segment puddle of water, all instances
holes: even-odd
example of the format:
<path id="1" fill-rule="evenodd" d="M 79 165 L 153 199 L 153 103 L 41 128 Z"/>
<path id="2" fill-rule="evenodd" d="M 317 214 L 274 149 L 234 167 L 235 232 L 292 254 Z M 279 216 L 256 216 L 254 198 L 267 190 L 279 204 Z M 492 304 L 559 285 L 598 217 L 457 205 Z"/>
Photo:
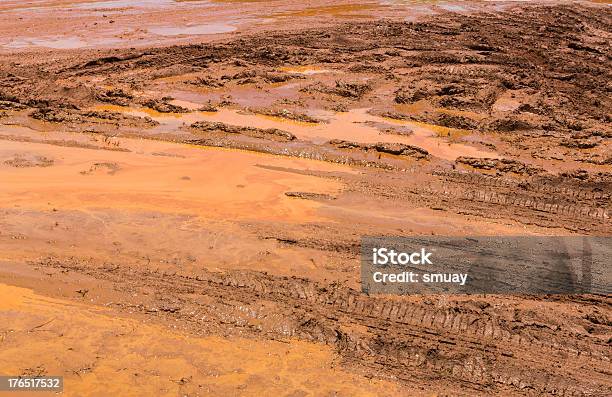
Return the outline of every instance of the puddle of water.
<path id="1" fill-rule="evenodd" d="M 458 4 L 446 3 L 441 3 L 443 4 L 439 4 L 436 6 L 446 11 L 457 12 L 464 12 L 469 10 L 472 8 L 462 5 Z"/>
<path id="2" fill-rule="evenodd" d="M 20 48 L 36 46 L 39 47 L 44 47 L 56 49 L 72 49 L 85 47 L 89 43 L 78 37 L 64 37 L 60 38 L 44 38 L 20 39 L 14 40 L 5 45 L 5 47 L 12 48 Z"/>
<path id="3" fill-rule="evenodd" d="M 141 139 L 117 139 L 118 147 L 130 150 L 126 152 L 113 152 L 41 143 L 1 141 L 5 154 L 26 152 L 56 160 L 53 166 L 43 168 L 35 167 L 26 168 L 0 167 L 0 180 L 4 181 L 0 196 L 0 206 L 11 207 L 16 204 L 31 208 L 43 208 L 51 202 L 63 208 L 81 210 L 97 207 L 131 210 L 197 215 L 205 219 L 259 219 L 302 222 L 327 219 L 317 213 L 322 204 L 307 200 L 295 200 L 285 196 L 286 191 L 304 191 L 335 195 L 341 187 L 340 183 L 306 175 L 302 176 L 263 168 L 258 165 L 311 170 L 331 171 L 347 168 L 324 162 L 267 155 L 243 151 L 223 150 Z M 91 173 L 93 164 L 109 165 L 114 172 L 110 172 L 105 168 Z M 155 153 L 171 154 L 161 157 Z"/>
<path id="4" fill-rule="evenodd" d="M 279 68 L 280 71 L 288 73 L 292 73 L 306 75 L 311 75 L 327 73 L 334 73 L 334 71 L 329 69 L 324 69 L 317 66 L 293 66 L 289 67 L 283 67 Z"/>
<path id="5" fill-rule="evenodd" d="M 323 15 L 327 15 L 337 17 L 350 17 L 355 16 L 355 14 L 361 11 L 369 11 L 374 9 L 378 9 L 385 6 L 377 4 L 343 4 L 341 5 L 335 5 L 316 7 L 311 7 L 295 11 L 281 12 L 275 14 L 274 17 L 314 17 Z"/>
<path id="6" fill-rule="evenodd" d="M 0 0 L 0 9 L 24 12 L 22 11 L 44 12 L 51 10 L 57 10 L 64 11 L 69 10 L 102 11 L 123 10 L 130 9 L 145 8 L 150 9 L 164 7 L 175 6 L 183 3 L 172 0 L 115 0 L 99 1 L 95 0 L 85 1 L 69 1 L 65 0 L 53 1 L 47 0 L 25 1 Z"/>
<path id="7" fill-rule="evenodd" d="M 15 29 L 8 28 L 4 40 L 0 39 L 0 46 L 8 49 L 19 48 L 39 47 L 55 49 L 70 49 L 100 47 L 113 47 L 121 44 L 144 45 L 182 40 L 189 36 L 200 36 L 226 33 L 236 31 L 238 27 L 222 21 L 223 16 L 227 16 L 233 24 L 239 19 L 242 23 L 249 22 L 231 10 L 220 10 L 209 23 L 194 20 L 202 15 L 209 15 L 213 12 L 208 10 L 214 5 L 209 1 L 143 0 L 74 1 L 60 0 L 44 0 L 33 2 L 10 2 L 3 4 L 4 0 L 0 0 L 0 12 L 11 12 L 27 19 L 23 22 L 14 21 Z M 176 22 L 157 16 L 170 11 L 174 13 Z M 38 29 L 21 29 L 24 23 L 32 26 L 45 25 Z M 114 14 L 122 20 L 112 26 L 107 23 L 113 21 Z M 111 19 L 100 19 L 102 15 Z"/>
<path id="8" fill-rule="evenodd" d="M 439 137 L 448 137 L 455 138 L 469 134 L 469 131 L 463 131 L 421 123 L 410 122 L 373 116 L 368 113 L 368 109 L 354 109 L 348 112 L 328 114 L 328 122 L 316 124 L 296 121 L 277 117 L 254 114 L 245 114 L 233 109 L 222 108 L 217 112 L 195 112 L 180 114 L 167 114 L 144 108 L 135 109 L 111 105 L 94 106 L 94 110 L 107 110 L 125 113 L 140 117 L 149 116 L 161 124 L 153 130 L 157 132 L 174 132 L 181 128 L 197 121 L 204 121 L 221 122 L 234 125 L 261 128 L 276 128 L 290 132 L 296 135 L 299 139 L 311 141 L 317 144 L 321 144 L 333 139 L 338 139 L 363 143 L 402 143 L 417 146 L 425 149 L 435 156 L 452 161 L 459 156 L 484 157 L 497 157 L 494 153 L 483 151 L 471 146 L 458 143 L 451 143 Z M 407 126 L 413 130 L 413 134 L 409 136 L 398 136 L 383 133 L 366 122 L 379 122 Z"/>
<path id="9" fill-rule="evenodd" d="M 492 106 L 492 111 L 506 112 L 510 112 L 515 110 L 521 105 L 521 101 L 519 101 L 517 97 L 516 99 L 515 95 L 521 95 L 517 92 L 516 94 L 511 91 L 508 91 L 501 95 Z"/>
<path id="10" fill-rule="evenodd" d="M 67 36 L 65 37 L 53 37 L 31 38 L 25 38 L 15 39 L 3 45 L 4 47 L 11 48 L 46 47 L 44 48 L 61 49 L 75 49 L 92 47 L 97 46 L 111 46 L 122 41 L 120 38 L 114 37 L 93 37 L 92 41 L 76 36 Z"/>
<path id="11" fill-rule="evenodd" d="M 209 23 L 211 24 L 206 24 L 186 26 L 166 26 L 148 27 L 147 30 L 152 33 L 163 36 L 197 35 L 202 35 L 224 33 L 235 31 L 237 28 L 228 24 L 216 23 Z"/>
<path id="12" fill-rule="evenodd" d="M 438 14 L 442 12 L 463 13 L 477 12 L 484 10 L 491 10 L 500 11 L 505 9 L 515 3 L 526 0 L 505 1 L 485 0 L 474 0 L 470 1 L 458 0 L 449 0 L 445 1 L 437 0 L 379 0 L 380 4 L 388 7 L 396 13 L 409 14 L 403 18 L 407 21 L 414 21 L 423 16 Z"/>
<path id="13" fill-rule="evenodd" d="M 106 1 L 80 2 L 75 2 L 77 3 L 70 6 L 72 7 L 82 9 L 90 9 L 113 8 L 156 8 L 170 6 L 178 3 L 174 0 L 108 0 Z"/>

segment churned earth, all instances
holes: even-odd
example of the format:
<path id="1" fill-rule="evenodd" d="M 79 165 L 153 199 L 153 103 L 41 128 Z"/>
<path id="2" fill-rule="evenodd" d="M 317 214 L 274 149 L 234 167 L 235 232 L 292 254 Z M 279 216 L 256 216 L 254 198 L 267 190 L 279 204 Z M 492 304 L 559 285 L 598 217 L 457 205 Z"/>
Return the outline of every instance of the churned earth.
<path id="1" fill-rule="evenodd" d="M 370 296 L 360 293 L 359 244 L 363 235 L 609 235 L 612 229 L 611 68 L 612 14 L 606 2 L 389 2 L 95 1 L 0 1 L 0 375 L 64 375 L 66 395 L 403 395 L 608 395 L 611 389 L 612 302 L 609 296 Z"/>

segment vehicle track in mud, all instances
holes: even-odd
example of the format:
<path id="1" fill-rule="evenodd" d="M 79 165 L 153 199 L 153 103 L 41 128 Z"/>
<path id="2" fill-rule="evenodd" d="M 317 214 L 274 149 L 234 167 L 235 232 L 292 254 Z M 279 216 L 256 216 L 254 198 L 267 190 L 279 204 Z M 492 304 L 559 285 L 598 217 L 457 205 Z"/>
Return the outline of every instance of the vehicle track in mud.
<path id="1" fill-rule="evenodd" d="M 431 190 L 432 195 L 440 194 L 450 200 L 457 200 L 459 204 L 466 203 L 481 209 L 489 207 L 491 213 L 510 212 L 526 222 L 530 219 L 534 219 L 544 225 L 565 225 L 569 230 L 573 227 L 585 231 L 598 232 L 604 232 L 610 228 L 610 216 L 612 208 L 610 197 L 611 186 L 609 182 L 594 185 L 589 188 L 585 186 L 576 186 L 567 181 L 557 181 L 553 183 L 534 177 L 518 180 L 512 178 L 488 177 L 466 172 L 467 173 L 446 173 L 443 178 L 444 188 Z"/>
<path id="2" fill-rule="evenodd" d="M 168 319 L 194 332 L 276 339 L 294 338 L 332 345 L 338 352 L 346 365 L 371 376 L 393 378 L 409 384 L 415 380 L 433 390 L 452 389 L 467 395 L 546 394 L 569 396 L 605 395 L 610 388 L 610 344 L 602 336 L 610 332 L 610 322 L 602 324 L 589 320 L 589 314 L 556 317 L 553 304 L 568 305 L 574 297 L 533 297 L 531 302 L 554 310 L 550 314 L 537 312 L 511 299 L 491 296 L 463 301 L 434 296 L 414 302 L 407 299 L 365 295 L 339 284 L 323 284 L 295 277 L 282 277 L 251 271 L 220 273 L 202 271 L 197 275 L 184 275 L 131 268 L 120 265 L 90 263 L 73 259 L 62 260 L 48 258 L 31 264 L 38 266 L 83 274 L 111 282 L 116 289 L 143 297 L 140 302 L 114 302 L 109 305 L 125 310 Z M 582 313 L 603 313 L 603 318 L 609 316 L 612 304 L 608 296 L 581 296 L 574 301 L 582 303 Z M 583 331 L 590 326 L 598 327 L 596 332 Z"/>
<path id="3" fill-rule="evenodd" d="M 430 207 L 479 216 L 516 220 L 520 222 L 589 233 L 606 233 L 610 227 L 612 178 L 607 165 L 610 145 L 610 101 L 606 86 L 611 74 L 609 49 L 612 16 L 608 10 L 577 5 L 541 6 L 521 6 L 504 12 L 461 15 L 446 13 L 417 22 L 371 21 L 293 32 L 272 32 L 216 43 L 114 51 L 84 51 L 49 62 L 24 58 L 24 63 L 33 67 L 15 69 L 10 62 L 0 65 L 0 97 L 6 108 L 63 118 L 63 123 L 75 123 L 74 130 L 90 130 L 78 109 L 100 101 L 138 106 L 149 103 L 177 108 L 161 99 L 141 98 L 143 92 L 161 76 L 179 77 L 191 73 L 190 79 L 226 89 L 251 84 L 266 86 L 272 75 L 284 81 L 305 77 L 279 71 L 279 67 L 319 64 L 342 73 L 334 83 L 316 81 L 300 89 L 299 105 L 282 104 L 293 114 L 306 114 L 310 100 L 316 108 L 374 106 L 372 112 L 405 119 L 499 135 L 506 144 L 498 147 L 501 154 L 529 172 L 537 170 L 530 162 L 558 158 L 570 161 L 574 170 L 592 160 L 586 178 L 557 178 L 548 172 L 539 177 L 508 173 L 492 176 L 471 168 L 462 173 L 449 171 L 452 166 L 429 154 L 394 155 L 371 149 L 372 145 L 340 146 L 330 141 L 320 145 L 301 139 L 283 142 L 224 133 L 221 127 L 204 132 L 193 129 L 149 135 L 129 127 L 131 123 L 151 127 L 153 121 L 108 113 L 112 130 L 98 133 L 179 141 L 204 146 L 215 146 L 335 162 L 359 167 L 379 169 L 382 176 L 366 171 L 364 179 L 346 178 L 350 190 L 426 204 Z M 410 114 L 395 111 L 396 106 L 413 105 L 427 100 L 433 111 Z M 514 103 L 512 112 L 497 112 L 496 105 L 506 97 Z M 400 179 L 417 174 L 425 188 L 419 189 Z M 391 172 L 403 169 L 419 171 L 395 178 Z M 98 79 L 114 84 L 111 90 L 102 89 Z M 599 171 L 604 171 L 598 184 L 589 181 Z M 390 183 L 384 183 L 386 170 L 391 171 Z M 549 172 L 563 165 L 548 164 Z M 280 109 L 263 109 L 273 115 Z"/>
<path id="4" fill-rule="evenodd" d="M 607 234 L 611 225 L 612 203 L 610 196 L 611 187 L 608 178 L 601 182 L 586 183 L 573 181 L 569 178 L 558 178 L 552 179 L 550 175 L 541 177 L 529 177 L 514 175 L 494 176 L 471 171 L 457 171 L 435 170 L 430 173 L 421 173 L 413 179 L 414 171 L 409 171 L 403 174 L 391 172 L 379 173 L 377 178 L 355 178 L 351 176 L 343 176 L 351 190 L 367 195 L 373 195 L 402 201 L 421 202 L 430 208 L 485 217 L 512 219 L 525 224 L 534 224 L 546 227 L 554 227 L 591 234 Z"/>
<path id="5" fill-rule="evenodd" d="M 243 85 L 250 80 L 264 78 L 279 66 L 314 64 L 328 65 L 344 73 L 332 88 L 324 85 L 313 88 L 329 106 L 348 106 L 372 99 L 381 103 L 388 111 L 394 105 L 429 100 L 434 105 L 453 110 L 472 111 L 485 118 L 484 123 L 467 115 L 447 114 L 441 121 L 437 112 L 413 116 L 419 119 L 452 127 L 454 123 L 466 123 L 484 131 L 498 130 L 524 137 L 545 133 L 553 144 L 576 132 L 589 137 L 609 137 L 609 111 L 611 104 L 605 89 L 610 76 L 609 58 L 611 17 L 607 9 L 570 5 L 550 7 L 535 5 L 498 13 L 478 13 L 466 15 L 447 13 L 414 23 L 387 21 L 366 22 L 294 32 L 269 32 L 215 44 L 199 44 L 133 51 L 125 50 L 104 53 L 89 51 L 70 57 L 49 62 L 26 58 L 20 60 L 32 66 L 27 70 L 7 62 L 0 66 L 0 100 L 35 107 L 77 107 L 105 97 L 107 92 L 96 84 L 66 85 L 67 81 L 88 77 L 102 77 L 118 87 L 109 92 L 128 103 L 145 103 L 132 93 L 145 87 L 160 75 L 177 76 L 187 73 L 201 74 L 207 79 L 225 86 L 229 83 Z M 492 106 L 505 93 L 515 94 L 519 102 L 512 113 L 499 115 Z M 283 78 L 291 80 L 293 75 L 285 73 Z M 213 68 L 219 65 L 225 66 L 219 71 Z"/>

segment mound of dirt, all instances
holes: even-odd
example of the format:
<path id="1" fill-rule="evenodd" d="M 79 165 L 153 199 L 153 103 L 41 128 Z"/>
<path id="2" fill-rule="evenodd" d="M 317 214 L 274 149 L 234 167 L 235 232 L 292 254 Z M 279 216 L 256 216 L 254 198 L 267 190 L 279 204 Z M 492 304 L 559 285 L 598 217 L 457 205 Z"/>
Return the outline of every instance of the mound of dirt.
<path id="1" fill-rule="evenodd" d="M 265 129 L 252 127 L 237 126 L 219 122 L 212 122 L 200 121 L 193 124 L 189 127 L 200 132 L 221 132 L 229 134 L 238 134 L 252 137 L 260 139 L 265 139 L 288 142 L 296 139 L 296 136 L 286 131 L 274 128 Z"/>
<path id="2" fill-rule="evenodd" d="M 466 165 L 478 170 L 493 170 L 502 173 L 513 173 L 519 175 L 528 175 L 530 176 L 539 174 L 545 172 L 542 168 L 526 164 L 516 160 L 508 159 L 477 158 L 464 157 L 458 157 L 455 162 L 458 164 Z"/>
<path id="3" fill-rule="evenodd" d="M 331 140 L 326 143 L 340 149 L 353 149 L 363 151 L 365 152 L 372 151 L 400 156 L 405 156 L 417 159 L 418 160 L 424 160 L 429 158 L 429 153 L 424 149 L 414 146 L 398 143 L 386 143 L 364 144 L 342 140 Z"/>

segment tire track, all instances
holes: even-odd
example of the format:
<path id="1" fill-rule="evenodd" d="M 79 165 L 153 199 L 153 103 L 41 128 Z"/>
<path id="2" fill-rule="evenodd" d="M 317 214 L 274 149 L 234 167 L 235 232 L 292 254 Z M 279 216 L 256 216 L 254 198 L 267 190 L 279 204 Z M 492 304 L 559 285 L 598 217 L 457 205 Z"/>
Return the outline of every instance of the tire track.
<path id="1" fill-rule="evenodd" d="M 132 310 L 136 309 L 148 315 L 169 317 L 193 329 L 244 335 L 261 338 L 297 338 L 334 346 L 347 364 L 374 376 L 395 378 L 408 382 L 415 378 L 426 384 L 436 385 L 447 384 L 469 393 L 500 394 L 544 394 L 574 396 L 601 395 L 612 386 L 606 369 L 610 366 L 610 346 L 604 340 L 574 332 L 572 327 L 541 318 L 528 320 L 521 317 L 525 314 L 515 307 L 494 307 L 483 301 L 454 302 L 445 306 L 437 306 L 423 299 L 415 302 L 399 299 L 365 295 L 338 284 L 323 285 L 306 279 L 274 276 L 258 272 L 202 273 L 196 276 L 137 270 L 116 266 L 98 266 L 78 261 L 62 261 L 47 259 L 35 265 L 77 272 L 110 281 L 122 290 L 138 293 L 153 290 L 153 300 L 136 304 L 115 303 L 116 307 Z M 603 308 L 612 306 L 609 298 L 595 297 L 595 304 Z M 550 366 L 551 361 L 559 362 L 560 366 Z"/>

